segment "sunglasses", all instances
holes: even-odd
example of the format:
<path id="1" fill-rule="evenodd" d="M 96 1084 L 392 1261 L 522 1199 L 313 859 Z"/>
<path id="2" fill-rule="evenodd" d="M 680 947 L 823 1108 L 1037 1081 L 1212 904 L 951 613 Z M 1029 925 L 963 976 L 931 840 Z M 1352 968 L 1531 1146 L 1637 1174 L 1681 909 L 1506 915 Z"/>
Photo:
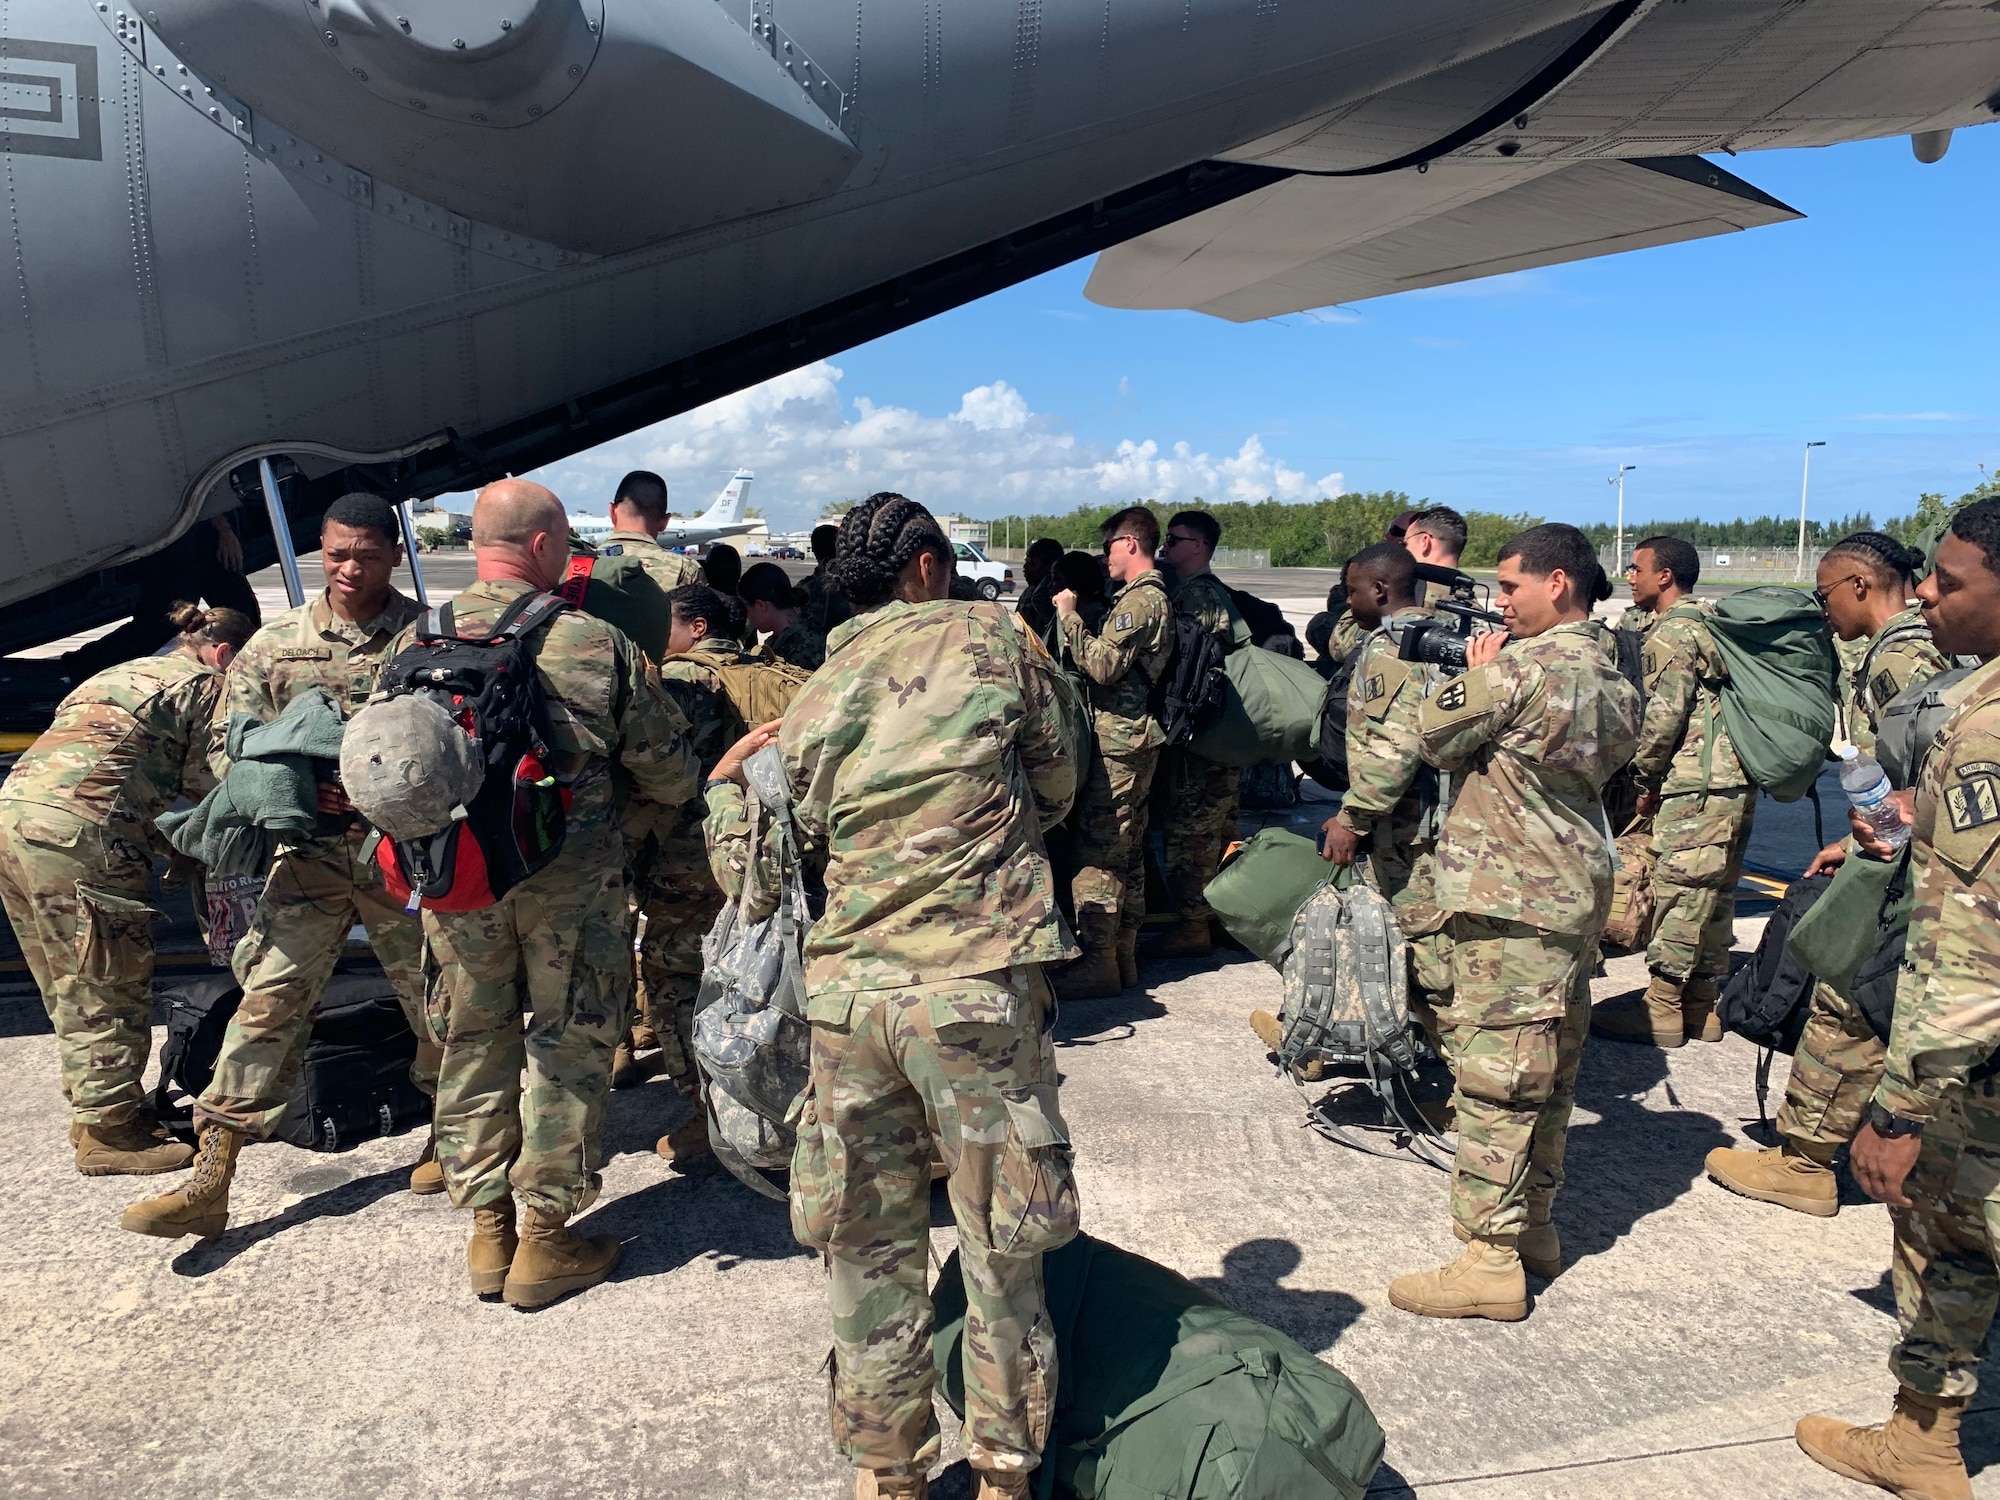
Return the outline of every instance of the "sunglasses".
<path id="1" fill-rule="evenodd" d="M 1181 534 L 1174 534 L 1170 532 L 1166 536 L 1163 550 L 1183 544 L 1192 544 L 1198 541 L 1198 538 Z"/>
<path id="2" fill-rule="evenodd" d="M 1811 596 L 1820 612 L 1824 615 L 1827 610 L 1829 593 L 1847 583 L 1863 577 L 1863 574 L 1851 574 L 1837 580 L 1825 590 L 1817 588 L 1812 591 Z"/>

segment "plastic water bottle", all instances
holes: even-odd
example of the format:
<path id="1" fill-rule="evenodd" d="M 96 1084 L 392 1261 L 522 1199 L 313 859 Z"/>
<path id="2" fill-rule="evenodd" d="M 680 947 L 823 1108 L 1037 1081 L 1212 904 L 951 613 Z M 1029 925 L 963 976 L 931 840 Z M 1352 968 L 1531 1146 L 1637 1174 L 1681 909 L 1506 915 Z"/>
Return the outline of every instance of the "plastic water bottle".
<path id="1" fill-rule="evenodd" d="M 1881 764 L 1851 745 L 1841 751 L 1840 781 L 1853 809 L 1884 843 L 1899 851 L 1908 840 L 1910 831 L 1892 797 L 1892 786 Z"/>

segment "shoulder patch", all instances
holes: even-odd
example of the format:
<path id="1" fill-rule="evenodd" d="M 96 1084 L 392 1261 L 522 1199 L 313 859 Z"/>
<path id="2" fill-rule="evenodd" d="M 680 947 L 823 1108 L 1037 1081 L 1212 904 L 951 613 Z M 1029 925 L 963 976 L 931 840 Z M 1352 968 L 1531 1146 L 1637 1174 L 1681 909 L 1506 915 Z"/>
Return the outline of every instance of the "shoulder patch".
<path id="1" fill-rule="evenodd" d="M 1114 628 L 1121 631 L 1128 631 L 1133 627 L 1134 617 L 1128 610 L 1117 614 L 1114 623 Z"/>
<path id="2" fill-rule="evenodd" d="M 1986 774 L 1967 776 L 1966 770 L 1960 770 L 1961 781 L 1945 790 L 1945 807 L 1952 830 L 1956 833 L 1964 833 L 1991 823 L 2000 822 L 2000 777 Z"/>
<path id="3" fill-rule="evenodd" d="M 1363 701 L 1371 703 L 1385 696 L 1386 688 L 1383 675 L 1379 672 L 1370 675 L 1364 684 Z"/>
<path id="4" fill-rule="evenodd" d="M 623 543 L 610 543 L 599 546 L 599 556 L 622 556 L 625 550 Z"/>
<path id="5" fill-rule="evenodd" d="M 1425 704 L 1422 716 L 1427 725 L 1445 724 L 1460 718 L 1474 717 L 1486 711 L 1490 703 L 1490 690 L 1485 671 L 1470 671 L 1447 680 Z"/>
<path id="6" fill-rule="evenodd" d="M 1962 780 L 1974 777 L 1991 777 L 2000 778 L 2000 763 L 1989 761 L 1973 761 L 1954 768 L 1956 776 Z"/>
<path id="7" fill-rule="evenodd" d="M 1888 669 L 1885 668 L 1877 673 L 1869 685 L 1868 692 L 1878 709 L 1887 705 L 1901 691 L 1894 676 Z"/>

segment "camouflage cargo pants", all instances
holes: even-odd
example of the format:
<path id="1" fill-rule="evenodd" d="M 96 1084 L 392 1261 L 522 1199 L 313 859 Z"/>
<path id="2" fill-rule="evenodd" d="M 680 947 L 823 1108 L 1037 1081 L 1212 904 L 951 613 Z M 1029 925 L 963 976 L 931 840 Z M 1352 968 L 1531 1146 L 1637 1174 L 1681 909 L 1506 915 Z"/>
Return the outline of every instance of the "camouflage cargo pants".
<path id="1" fill-rule="evenodd" d="M 812 1088 L 792 1167 L 792 1222 L 797 1239 L 826 1255 L 833 1322 L 831 1417 L 834 1441 L 855 1468 L 925 1470 L 940 1441 L 933 1408 L 932 1307 L 928 1293 L 930 1166 L 933 1142 L 946 1165 L 967 1295 L 964 1447 L 971 1465 L 997 1471 L 1033 1469 L 1046 1440 L 1057 1381 L 1055 1341 L 1044 1298 L 1041 1255 L 1073 1238 L 1079 1217 L 1067 1132 L 1057 1107 L 1057 1072 L 1052 1041 L 1053 998 L 1038 965 L 857 997 L 845 1023 L 812 1025 Z"/>
<path id="2" fill-rule="evenodd" d="M 1885 1067 L 1886 1048 L 1856 1004 L 1823 983 L 1815 984 L 1809 1015 L 1792 1063 L 1783 1106 L 1775 1120 L 1778 1131 L 1811 1158 L 1827 1165 L 1856 1132 Z"/>
<path id="3" fill-rule="evenodd" d="M 1449 1006 L 1452 991 L 1451 946 L 1444 914 L 1434 905 L 1435 881 L 1433 842 L 1393 843 L 1380 833 L 1368 856 L 1371 884 L 1391 901 L 1399 928 L 1408 943 L 1412 982 L 1417 993 L 1412 1001 L 1439 1015 Z"/>
<path id="4" fill-rule="evenodd" d="M 1894 1229 L 1892 1275 L 1901 1335 L 1890 1357 L 1890 1370 L 1902 1384 L 1926 1394 L 1965 1398 L 1975 1391 L 1982 1350 L 2000 1302 L 2000 1276 L 1994 1261 L 2000 1250 L 2000 1085 L 1990 1079 L 1971 1085 L 1925 1129 L 1918 1159 L 1903 1188 L 1913 1207 L 1891 1210 Z"/>
<path id="5" fill-rule="evenodd" d="M 245 993 L 227 1029 L 211 1083 L 194 1107 L 197 1120 L 264 1138 L 279 1124 L 295 1090 L 311 1026 L 313 1008 L 340 958 L 353 925 L 361 924 L 419 1039 L 411 1077 L 422 1092 L 435 1095 L 439 1052 L 425 1030 L 421 1002 L 419 921 L 389 895 L 374 864 L 358 860 L 359 843 L 324 840 L 280 852 L 268 877 L 249 930 L 232 955 L 232 970 Z"/>
<path id="6" fill-rule="evenodd" d="M 158 915 L 146 904 L 152 861 L 142 827 L 129 824 L 98 825 L 59 808 L 22 803 L 0 803 L 0 898 L 56 1033 L 61 1089 L 77 1123 L 109 1126 L 131 1119 L 144 1100 L 142 1082 L 151 1047 L 151 983 L 155 961 L 151 925 Z"/>
<path id="7" fill-rule="evenodd" d="M 1169 890 L 1182 919 L 1209 919 L 1213 914 L 1203 892 L 1220 868 L 1224 851 L 1236 837 L 1242 771 L 1183 754 L 1175 766 L 1169 809 L 1164 820 L 1165 866 Z"/>
<path id="8" fill-rule="evenodd" d="M 695 1003 L 703 969 L 701 946 L 724 902 L 708 863 L 706 851 L 698 836 L 692 844 L 677 840 L 662 846 L 649 868 L 641 911 L 645 921 L 639 954 L 642 1012 L 658 1038 L 666 1074 L 687 1092 L 696 1086 L 692 1044 Z"/>
<path id="9" fill-rule="evenodd" d="M 1656 858 L 1651 885 L 1656 912 L 1646 960 L 1650 972 L 1678 980 L 1694 977 L 1718 978 L 1728 973 L 1728 955 L 1733 942 L 1734 896 L 1752 829 L 1757 793 L 1752 789 L 1719 793 L 1695 793 L 1665 798 L 1655 819 L 1654 849 Z"/>
<path id="10" fill-rule="evenodd" d="M 1528 1224 L 1530 1201 L 1546 1208 L 1562 1185 L 1567 1128 L 1589 1019 L 1589 976 L 1596 959 L 1594 939 L 1542 931 L 1518 923 L 1454 914 L 1448 921 L 1455 983 L 1452 1004 L 1458 1142 L 1451 1192 L 1451 1211 L 1457 1225 L 1480 1237 L 1515 1236 Z"/>
<path id="11" fill-rule="evenodd" d="M 1080 923 L 1086 910 L 1099 910 L 1120 917 L 1125 926 L 1142 923 L 1145 911 L 1145 842 L 1149 794 L 1158 758 L 1157 751 L 1149 750 L 1127 755 L 1095 754 L 1078 797 L 1074 819 L 1077 873 L 1071 885 Z"/>
<path id="12" fill-rule="evenodd" d="M 455 1206 L 490 1206 L 511 1194 L 521 1205 L 566 1220 L 589 1205 L 598 1192 L 602 1126 L 614 1051 L 629 1025 L 632 969 L 627 888 L 621 862 L 614 853 L 592 861 L 567 853 L 487 908 L 466 913 L 424 912 L 424 932 L 436 970 L 430 977 L 428 1007 L 431 1034 L 444 1045 L 437 1091 L 438 1159 Z"/>

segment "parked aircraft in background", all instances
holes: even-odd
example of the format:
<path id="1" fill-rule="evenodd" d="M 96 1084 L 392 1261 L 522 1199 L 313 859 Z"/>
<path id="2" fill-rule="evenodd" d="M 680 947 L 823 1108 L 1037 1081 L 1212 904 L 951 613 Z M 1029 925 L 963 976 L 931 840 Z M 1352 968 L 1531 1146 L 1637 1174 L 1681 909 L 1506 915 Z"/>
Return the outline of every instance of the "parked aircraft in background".
<path id="1" fill-rule="evenodd" d="M 754 477 L 752 471 L 742 470 L 736 473 L 708 509 L 700 515 L 684 520 L 671 519 L 658 538 L 662 545 L 674 548 L 701 546 L 756 531 L 756 519 L 745 519 L 749 490 Z M 573 532 L 594 543 L 602 541 L 614 527 L 607 517 L 575 514 L 569 518 Z"/>

